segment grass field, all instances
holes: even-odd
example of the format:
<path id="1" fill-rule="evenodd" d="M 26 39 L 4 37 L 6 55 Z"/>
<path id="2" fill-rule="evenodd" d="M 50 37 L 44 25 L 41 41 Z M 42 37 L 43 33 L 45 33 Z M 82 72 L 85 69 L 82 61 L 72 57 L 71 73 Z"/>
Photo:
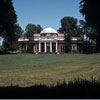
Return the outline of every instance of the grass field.
<path id="1" fill-rule="evenodd" d="M 65 78 L 66 82 L 73 79 L 74 78 L 79 76 L 84 78 L 88 78 L 93 76 L 95 77 L 99 77 L 100 75 L 100 55 L 98 54 L 87 55 L 79 54 L 73 54 L 55 55 L 42 55 L 24 54 L 19 54 L 15 55 L 0 55 L 0 86 L 8 86 L 12 84 L 14 85 L 25 86 L 30 86 L 36 84 L 40 84 L 40 83 L 48 85 L 55 84 L 58 82 L 62 82 Z"/>

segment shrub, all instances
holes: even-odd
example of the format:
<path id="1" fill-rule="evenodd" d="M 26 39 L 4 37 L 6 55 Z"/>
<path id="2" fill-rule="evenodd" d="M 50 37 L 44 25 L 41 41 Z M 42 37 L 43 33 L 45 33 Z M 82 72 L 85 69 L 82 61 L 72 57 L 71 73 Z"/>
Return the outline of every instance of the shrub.
<path id="1" fill-rule="evenodd" d="M 11 43 L 7 41 L 4 41 L 3 45 L 5 49 L 5 51 L 17 51 L 18 49 L 18 43 L 14 41 Z"/>
<path id="2" fill-rule="evenodd" d="M 94 48 L 90 42 L 89 41 L 85 41 L 83 44 L 83 54 L 90 54 L 94 52 Z"/>
<path id="3" fill-rule="evenodd" d="M 75 49 L 72 50 L 73 53 L 77 53 L 77 50 Z"/>
<path id="4" fill-rule="evenodd" d="M 0 46 L 0 52 L 3 52 L 5 49 L 3 46 Z"/>
<path id="5" fill-rule="evenodd" d="M 18 49 L 18 43 L 13 43 L 11 46 L 10 50 L 13 51 L 17 51 Z"/>
<path id="6" fill-rule="evenodd" d="M 22 53 L 27 53 L 26 49 L 24 47 L 22 50 Z"/>

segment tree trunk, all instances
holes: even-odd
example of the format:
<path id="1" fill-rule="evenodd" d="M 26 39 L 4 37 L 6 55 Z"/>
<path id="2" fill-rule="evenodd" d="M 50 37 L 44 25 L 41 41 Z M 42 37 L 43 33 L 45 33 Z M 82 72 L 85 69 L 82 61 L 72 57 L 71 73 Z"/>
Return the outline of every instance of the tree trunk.
<path id="1" fill-rule="evenodd" d="M 99 53 L 100 53 L 100 34 L 96 39 L 96 52 Z"/>

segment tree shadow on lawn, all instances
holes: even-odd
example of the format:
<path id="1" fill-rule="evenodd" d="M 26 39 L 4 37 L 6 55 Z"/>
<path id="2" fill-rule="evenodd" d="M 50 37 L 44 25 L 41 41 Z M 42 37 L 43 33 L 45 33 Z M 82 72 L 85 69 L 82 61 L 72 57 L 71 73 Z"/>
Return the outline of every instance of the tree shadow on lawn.
<path id="1" fill-rule="evenodd" d="M 70 81 L 67 85 L 64 81 L 62 84 L 59 84 L 55 86 L 48 87 L 44 85 L 36 85 L 29 87 L 24 87 L 12 86 L 12 85 L 8 87 L 0 87 L 0 98 L 3 99 L 33 99 L 31 98 L 36 99 L 69 99 L 67 98 L 72 99 L 93 99 L 100 98 L 100 81 L 97 81 L 93 79 L 92 81 L 86 80 L 82 80 L 76 79 L 78 80 L 74 80 L 74 82 Z"/>

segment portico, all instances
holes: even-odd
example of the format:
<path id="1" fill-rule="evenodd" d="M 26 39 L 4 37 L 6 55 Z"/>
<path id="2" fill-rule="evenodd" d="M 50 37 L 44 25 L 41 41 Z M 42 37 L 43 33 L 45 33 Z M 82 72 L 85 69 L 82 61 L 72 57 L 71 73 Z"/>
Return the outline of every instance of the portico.
<path id="1" fill-rule="evenodd" d="M 57 43 L 58 39 L 58 32 L 55 30 L 51 28 L 47 28 L 43 30 L 43 32 L 42 30 L 40 34 L 39 45 L 39 53 L 57 53 L 58 51 L 58 41 Z"/>
<path id="2" fill-rule="evenodd" d="M 42 42 L 44 41 L 39 41 L 39 53 L 43 52 L 41 53 L 45 52 L 43 53 L 53 53 L 51 52 L 56 53 L 58 52 L 58 44 L 56 40 L 56 42 L 52 41 L 48 41 Z"/>

